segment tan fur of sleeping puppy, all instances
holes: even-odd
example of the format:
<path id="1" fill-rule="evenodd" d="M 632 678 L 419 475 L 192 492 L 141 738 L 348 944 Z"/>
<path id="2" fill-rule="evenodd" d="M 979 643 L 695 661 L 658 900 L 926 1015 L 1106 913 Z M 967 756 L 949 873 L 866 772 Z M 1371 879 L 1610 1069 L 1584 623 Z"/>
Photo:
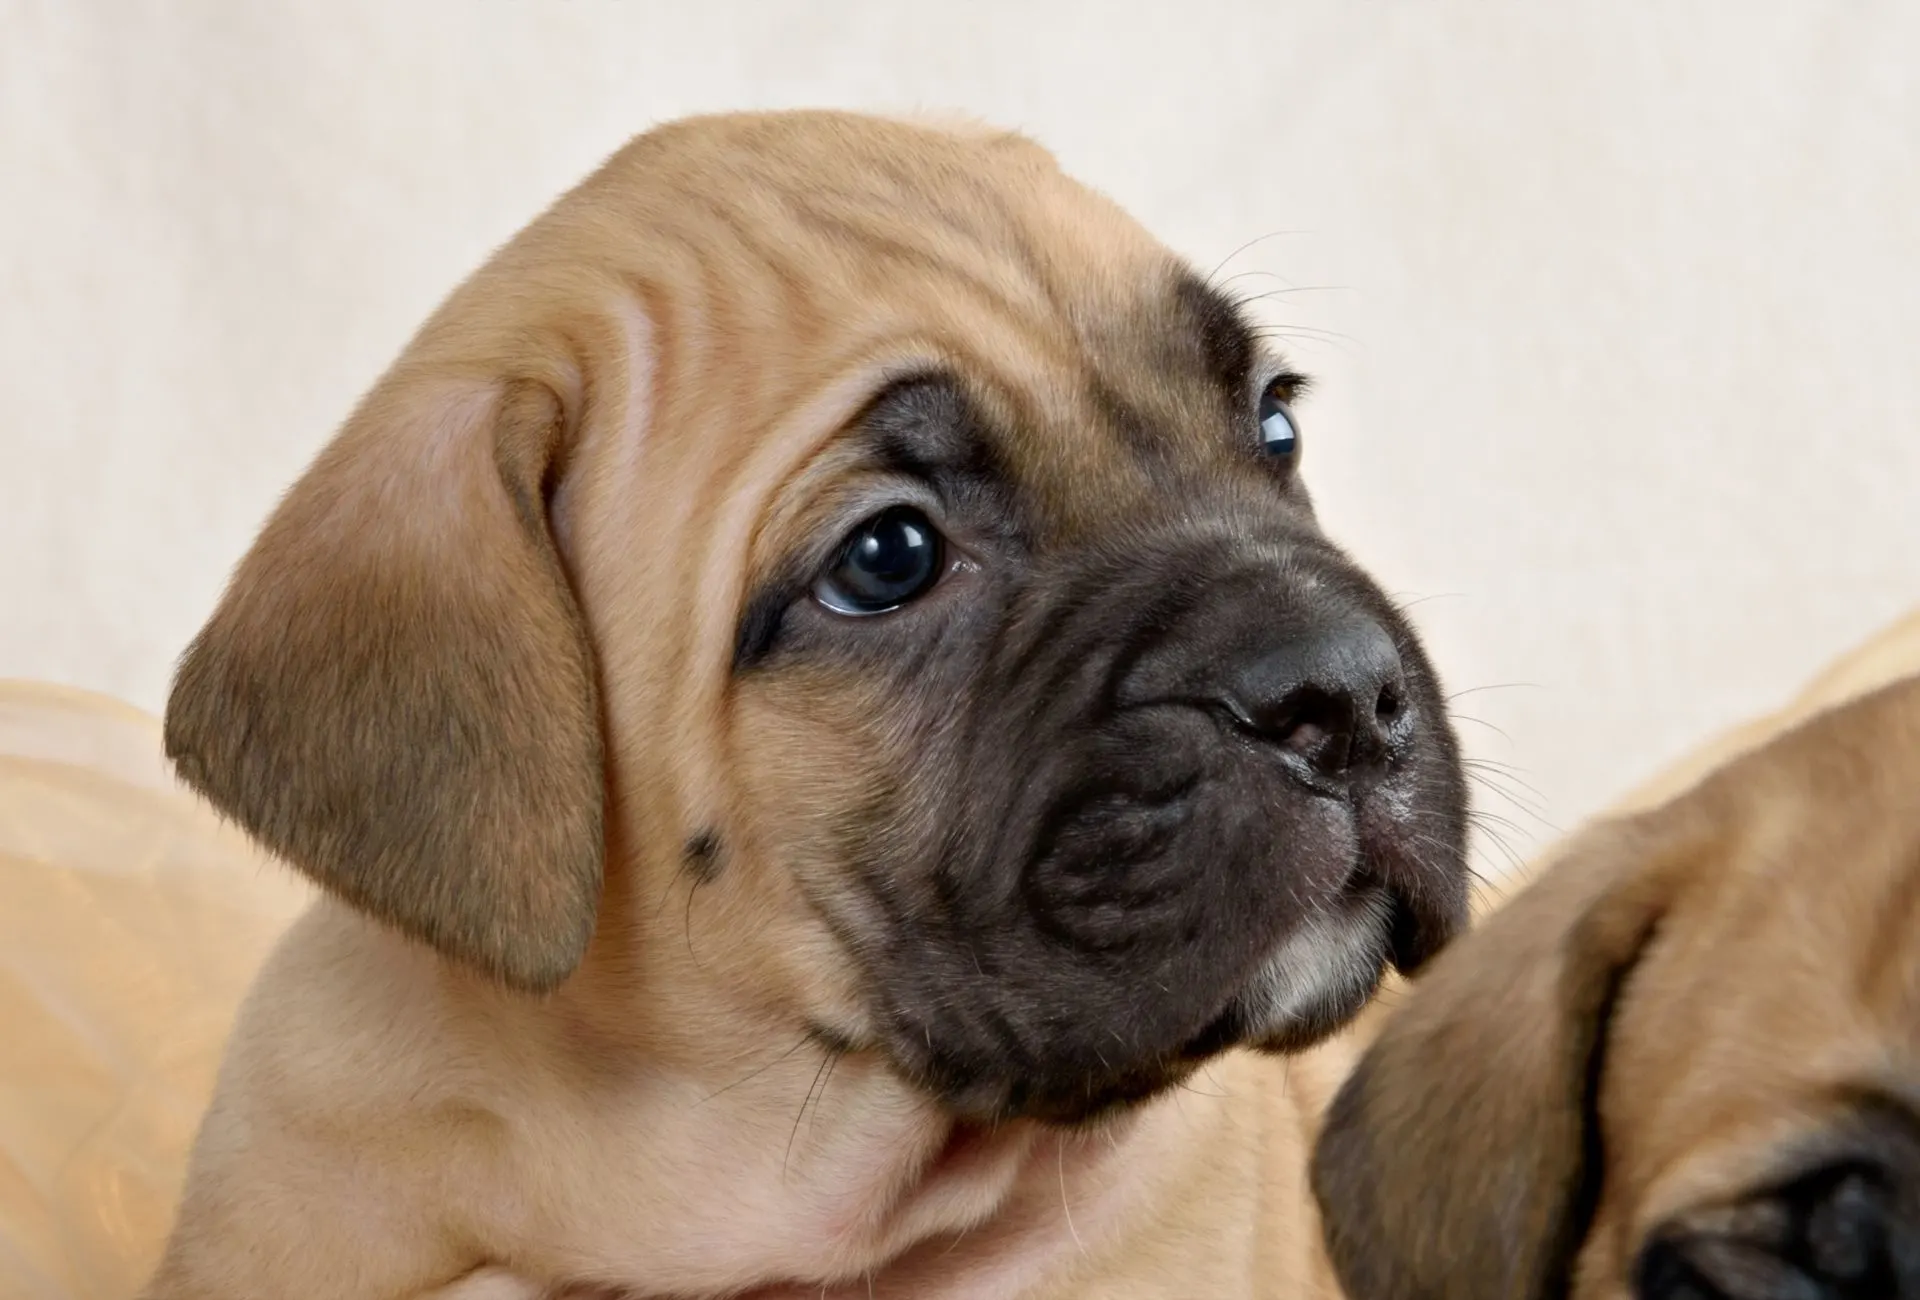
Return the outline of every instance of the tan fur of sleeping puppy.
<path id="1" fill-rule="evenodd" d="M 1220 293 L 1026 140 L 828 113 L 695 119 L 642 136 L 507 245 L 434 315 L 274 514 L 181 666 L 167 713 L 168 752 L 208 799 L 329 892 L 266 966 L 236 1028 L 153 1300 L 447 1296 L 1303 1296 L 1330 1293 L 1305 1176 L 1310 1128 L 1346 1063 L 1336 1040 L 1389 968 L 1417 968 L 1465 917 L 1462 776 L 1434 675 L 1399 612 L 1314 524 L 1289 403 L 1301 385 Z"/>
<path id="2" fill-rule="evenodd" d="M 1920 671 L 1920 617 L 1840 666 L 1790 713 L 1793 729 L 1764 724 L 1730 741 L 1743 754 L 1673 799 L 1642 791 L 1635 810 L 1587 829 L 1534 885 L 1431 966 L 1332 1106 L 1314 1167 L 1333 1257 L 1354 1300 L 1461 1297 L 1683 1300 L 1920 1297 L 1920 677 L 1909 676 L 1821 712 L 1896 671 Z"/>

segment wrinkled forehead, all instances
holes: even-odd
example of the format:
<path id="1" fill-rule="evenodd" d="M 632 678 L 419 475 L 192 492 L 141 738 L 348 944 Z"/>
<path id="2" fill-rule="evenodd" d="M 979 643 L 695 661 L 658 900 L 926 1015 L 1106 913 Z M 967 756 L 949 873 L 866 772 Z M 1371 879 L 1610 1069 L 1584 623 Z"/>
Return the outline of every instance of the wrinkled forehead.
<path id="1" fill-rule="evenodd" d="M 872 445 L 878 434 L 887 461 L 938 466 L 990 462 L 1025 505 L 1036 541 L 1072 542 L 1109 531 L 1116 522 L 1177 507 L 1193 485 L 1217 481 L 1208 469 L 1243 460 L 1254 444 L 1253 379 L 1271 368 L 1233 305 L 1182 267 L 1161 262 L 1089 309 L 1082 298 L 1061 313 L 1073 324 L 1048 341 L 1018 332 L 983 330 L 954 348 L 954 365 L 937 369 L 935 383 L 948 390 L 944 417 L 897 420 L 890 400 L 881 400 L 853 437 Z"/>
<path id="2" fill-rule="evenodd" d="M 909 368 L 945 374 L 966 392 L 1004 470 L 1066 522 L 1089 501 L 1122 502 L 1148 485 L 1152 459 L 1213 454 L 1222 419 L 1244 400 L 1259 358 L 1256 340 L 1232 300 L 1205 282 L 1109 200 L 1064 175 L 1046 152 L 1017 136 L 938 130 L 886 120 L 803 114 L 702 120 L 642 138 L 610 166 L 605 185 L 639 184 L 656 238 L 679 247 L 685 262 L 658 314 L 699 328 L 668 330 L 662 416 L 713 419 L 717 399 L 737 407 L 728 418 L 737 427 L 764 427 L 825 382 L 882 355 L 920 358 Z"/>

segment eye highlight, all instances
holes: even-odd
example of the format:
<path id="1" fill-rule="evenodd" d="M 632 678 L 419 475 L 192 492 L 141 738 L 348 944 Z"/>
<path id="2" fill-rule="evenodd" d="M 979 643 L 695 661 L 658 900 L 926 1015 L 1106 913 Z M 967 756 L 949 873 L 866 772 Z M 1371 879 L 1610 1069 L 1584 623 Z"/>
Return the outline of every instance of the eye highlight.
<path id="1" fill-rule="evenodd" d="M 944 554 L 943 539 L 923 512 L 910 506 L 893 506 L 863 522 L 848 535 L 833 561 L 813 586 L 814 598 L 824 607 L 844 615 L 865 616 L 890 612 L 928 592 L 940 578 Z"/>
<path id="2" fill-rule="evenodd" d="M 1285 380 L 1274 380 L 1264 389 L 1260 397 L 1257 414 L 1262 453 L 1268 457 L 1284 463 L 1292 462 L 1299 449 L 1299 427 L 1292 411 L 1281 394 L 1288 388 Z"/>

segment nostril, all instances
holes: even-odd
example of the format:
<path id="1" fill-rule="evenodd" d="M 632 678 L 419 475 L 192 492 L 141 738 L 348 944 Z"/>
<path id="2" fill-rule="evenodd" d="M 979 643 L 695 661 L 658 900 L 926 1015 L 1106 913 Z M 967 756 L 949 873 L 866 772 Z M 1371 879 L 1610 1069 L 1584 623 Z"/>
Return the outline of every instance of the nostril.
<path id="1" fill-rule="evenodd" d="M 1381 688 L 1375 704 L 1375 718 L 1383 724 L 1390 724 L 1399 716 L 1403 708 L 1401 691 L 1398 683 L 1390 681 Z"/>
<path id="2" fill-rule="evenodd" d="M 1310 754 L 1323 747 L 1329 736 L 1331 729 L 1323 725 L 1307 722 L 1298 722 L 1287 731 L 1282 742 L 1286 747 L 1302 754 Z"/>
<path id="3" fill-rule="evenodd" d="M 1353 729 L 1351 701 L 1343 695 L 1308 685 L 1288 694 L 1270 708 L 1258 710 L 1253 719 L 1256 730 L 1281 746 L 1325 766 L 1330 759 L 1344 764 L 1344 750 Z M 1336 746 L 1343 752 L 1336 756 L 1328 751 Z"/>

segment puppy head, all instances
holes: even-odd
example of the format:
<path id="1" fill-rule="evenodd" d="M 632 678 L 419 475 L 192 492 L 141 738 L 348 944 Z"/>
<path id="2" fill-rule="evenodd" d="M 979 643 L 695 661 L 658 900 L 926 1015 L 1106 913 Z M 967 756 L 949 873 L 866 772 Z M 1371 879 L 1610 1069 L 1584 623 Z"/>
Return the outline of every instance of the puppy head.
<path id="1" fill-rule="evenodd" d="M 1355 1300 L 1413 1297 L 1607 1298 L 1920 1296 L 1920 946 L 1920 678 L 1834 710 L 1737 761 L 1673 802 L 1585 833 L 1541 880 L 1435 963 L 1330 1109 L 1312 1175 L 1337 1269 Z"/>
<path id="2" fill-rule="evenodd" d="M 1464 915 L 1463 782 L 1433 671 L 1395 607 L 1318 529 L 1300 476 L 1294 376 L 1227 302 L 1126 217 L 1022 139 L 822 113 L 690 120 L 641 137 L 516 239 L 443 307 L 276 513 L 181 667 L 167 737 L 182 773 L 271 847 L 358 908 L 513 986 L 552 989 L 583 960 L 610 979 L 707 988 L 838 1045 L 881 1050 L 903 1075 L 967 1116 L 1077 1118 L 1167 1086 L 1209 1054 L 1240 1042 L 1286 1051 L 1322 1036 L 1358 1010 L 1390 962 L 1413 968 L 1450 938 Z M 726 936 L 683 964 L 675 888 Z"/>

